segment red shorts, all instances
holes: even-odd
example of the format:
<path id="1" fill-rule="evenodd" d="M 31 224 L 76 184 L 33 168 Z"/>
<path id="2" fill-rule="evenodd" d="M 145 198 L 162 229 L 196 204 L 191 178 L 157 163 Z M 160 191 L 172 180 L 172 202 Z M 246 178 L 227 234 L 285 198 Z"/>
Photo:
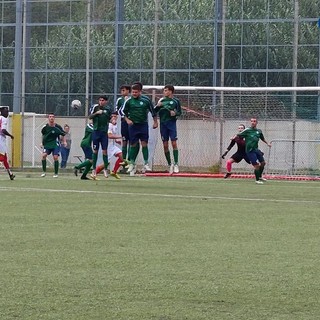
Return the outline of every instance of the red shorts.
<path id="1" fill-rule="evenodd" d="M 2 162 L 6 160 L 7 159 L 7 155 L 5 154 L 0 154 L 0 162 Z"/>

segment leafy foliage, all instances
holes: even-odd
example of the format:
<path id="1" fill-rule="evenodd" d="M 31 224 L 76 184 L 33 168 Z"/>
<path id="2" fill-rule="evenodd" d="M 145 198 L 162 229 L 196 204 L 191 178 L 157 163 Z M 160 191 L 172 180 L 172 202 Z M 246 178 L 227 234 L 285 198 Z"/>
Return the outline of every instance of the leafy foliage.
<path id="1" fill-rule="evenodd" d="M 221 17 L 222 1 L 171 0 L 137 1 L 133 0 L 115 1 L 94 0 L 91 7 L 90 48 L 90 91 L 92 95 L 104 92 L 115 95 L 119 82 L 114 83 L 117 72 L 118 80 L 124 83 L 140 80 L 144 83 L 152 83 L 156 72 L 156 85 L 170 82 L 177 85 L 212 85 L 215 78 L 219 84 L 221 60 Z M 226 29 L 224 67 L 226 86 L 291 86 L 292 82 L 291 74 L 293 65 L 294 2 L 289 0 L 247 1 L 227 0 L 226 5 Z M 45 109 L 50 94 L 60 95 L 71 101 L 74 95 L 84 94 L 86 59 L 87 25 L 87 6 L 85 1 L 30 1 L 28 5 L 27 50 L 27 93 L 45 95 Z M 317 85 L 318 77 L 314 70 L 319 69 L 319 30 L 316 24 L 318 17 L 319 0 L 313 1 L 301 0 L 299 4 L 299 42 L 298 53 L 299 83 L 303 85 Z M 0 67 L 13 73 L 15 31 L 14 26 L 4 23 L 16 20 L 12 3 L 4 3 L 2 7 L 6 17 L 0 33 Z M 33 112 L 37 102 L 29 95 L 26 109 Z M 11 86 L 2 85 L 4 94 L 12 94 Z M 155 44 L 155 33 L 159 37 Z"/>

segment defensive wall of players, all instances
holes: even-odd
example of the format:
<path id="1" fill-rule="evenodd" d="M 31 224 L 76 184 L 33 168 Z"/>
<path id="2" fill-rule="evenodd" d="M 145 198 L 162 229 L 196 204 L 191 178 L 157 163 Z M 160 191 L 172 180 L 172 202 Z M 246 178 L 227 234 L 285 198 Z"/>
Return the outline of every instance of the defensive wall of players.
<path id="1" fill-rule="evenodd" d="M 283 120 L 271 121 L 260 121 L 258 126 L 263 132 L 268 141 L 273 141 L 273 146 L 270 150 L 264 143 L 260 143 L 261 149 L 265 152 L 268 163 L 268 172 L 282 171 L 289 172 L 294 166 L 296 170 L 306 169 L 311 170 L 320 170 L 320 122 L 301 120 L 295 122 Z M 212 166 L 220 166 L 225 168 L 220 156 L 230 142 L 230 138 L 237 132 L 239 122 L 249 126 L 249 118 L 240 120 L 217 121 L 195 120 L 178 120 L 179 161 L 181 168 L 185 168 L 197 170 L 206 170 Z M 21 167 L 21 163 L 25 167 L 40 167 L 41 151 L 41 128 L 47 121 L 46 115 L 42 115 L 30 113 L 24 115 L 23 122 L 21 115 L 10 115 L 10 129 L 15 137 L 12 143 L 8 138 L 9 148 L 9 154 L 13 167 Z M 70 167 L 79 161 L 78 156 L 82 156 L 82 151 L 79 145 L 86 125 L 86 118 L 61 118 L 57 117 L 56 122 L 61 125 L 69 123 L 72 140 L 72 146 L 69 161 Z M 150 128 L 149 152 L 152 165 L 158 168 L 166 167 L 166 161 L 164 157 L 159 129 L 154 130 Z M 245 162 L 235 165 L 236 170 L 251 170 Z M 235 149 L 230 151 L 229 155 L 236 151 Z"/>

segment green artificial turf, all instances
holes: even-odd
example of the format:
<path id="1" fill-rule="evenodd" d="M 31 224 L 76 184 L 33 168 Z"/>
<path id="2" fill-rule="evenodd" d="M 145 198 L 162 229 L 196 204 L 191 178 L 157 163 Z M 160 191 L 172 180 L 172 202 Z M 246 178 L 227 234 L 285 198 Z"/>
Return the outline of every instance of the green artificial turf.
<path id="1" fill-rule="evenodd" d="M 15 181 L 9 181 L 6 175 L 0 175 L 0 197 L 1 201 L 0 222 L 0 320 L 28 319 L 91 320 L 95 319 L 144 320 L 258 319 L 295 320 L 319 319 L 320 307 L 318 300 L 320 281 L 320 217 L 319 182 L 269 181 L 263 185 L 256 185 L 253 180 L 184 178 L 123 177 L 120 181 L 110 178 L 97 181 L 82 181 L 70 175 L 61 175 L 57 180 L 49 176 L 41 180 L 36 173 L 18 173 Z"/>

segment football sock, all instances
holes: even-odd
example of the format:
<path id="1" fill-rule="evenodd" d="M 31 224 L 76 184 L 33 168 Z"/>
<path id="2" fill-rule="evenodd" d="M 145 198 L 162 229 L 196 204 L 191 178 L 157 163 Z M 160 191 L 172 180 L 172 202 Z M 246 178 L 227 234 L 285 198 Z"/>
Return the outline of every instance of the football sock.
<path id="1" fill-rule="evenodd" d="M 42 160 L 42 168 L 43 172 L 46 172 L 46 160 Z"/>
<path id="2" fill-rule="evenodd" d="M 170 153 L 168 150 L 166 153 L 165 151 L 165 155 L 168 165 L 171 165 L 171 160 Z"/>
<path id="3" fill-rule="evenodd" d="M 93 156 L 92 166 L 94 170 L 96 169 L 97 159 L 98 156 L 97 153 L 93 153 L 92 158 Z"/>
<path id="4" fill-rule="evenodd" d="M 107 155 L 103 155 L 103 161 L 105 169 L 107 169 L 109 164 L 108 160 L 108 156 Z"/>
<path id="5" fill-rule="evenodd" d="M 105 168 L 104 164 L 102 164 L 97 167 L 96 168 L 96 174 L 98 174 Z"/>
<path id="6" fill-rule="evenodd" d="M 60 161 L 56 160 L 54 162 L 54 172 L 57 176 L 58 173 L 59 167 L 59 162 Z"/>
<path id="7" fill-rule="evenodd" d="M 260 177 L 261 177 L 264 170 L 265 164 L 260 164 L 260 171 L 259 169 L 260 173 Z"/>
<path id="8" fill-rule="evenodd" d="M 143 158 L 145 163 L 148 163 L 149 154 L 148 150 L 148 146 L 144 146 L 143 148 L 142 146 L 142 150 Z"/>
<path id="9" fill-rule="evenodd" d="M 131 148 L 129 144 L 127 146 L 127 160 L 130 161 L 130 148 Z M 124 155 L 123 158 L 124 159 L 125 159 Z"/>
<path id="10" fill-rule="evenodd" d="M 80 169 L 86 167 L 88 164 L 89 162 L 91 165 L 91 161 L 90 160 L 86 160 L 84 161 L 78 165 L 74 167 L 77 169 Z"/>
<path id="11" fill-rule="evenodd" d="M 114 172 L 116 173 L 118 170 L 120 166 L 120 164 L 123 160 L 120 158 L 118 158 L 114 166 L 113 171 Z"/>
<path id="12" fill-rule="evenodd" d="M 122 150 L 123 158 L 126 159 L 128 150 L 127 144 L 126 146 L 122 146 Z"/>
<path id="13" fill-rule="evenodd" d="M 85 161 L 87 162 L 87 164 L 83 172 L 82 177 L 85 177 L 87 175 L 91 168 L 92 164 L 89 160 Z"/>
<path id="14" fill-rule="evenodd" d="M 7 154 L 5 154 L 3 158 L 3 164 L 5 168 L 5 169 L 9 170 L 9 164 L 7 158 Z"/>
<path id="15" fill-rule="evenodd" d="M 139 152 L 139 148 L 140 148 L 139 144 L 138 144 L 134 146 L 130 146 L 129 153 L 129 157 L 131 162 L 134 163 L 135 163 L 136 158 Z"/>
<path id="16" fill-rule="evenodd" d="M 231 172 L 232 168 L 232 163 L 229 159 L 226 163 L 226 166 L 227 172 Z"/>
<path id="17" fill-rule="evenodd" d="M 179 154 L 178 149 L 173 149 L 173 153 L 174 161 L 175 164 L 178 164 L 178 156 Z"/>
<path id="18" fill-rule="evenodd" d="M 259 180 L 260 176 L 260 168 L 256 169 L 255 168 L 254 172 L 256 180 L 257 182 Z"/>

